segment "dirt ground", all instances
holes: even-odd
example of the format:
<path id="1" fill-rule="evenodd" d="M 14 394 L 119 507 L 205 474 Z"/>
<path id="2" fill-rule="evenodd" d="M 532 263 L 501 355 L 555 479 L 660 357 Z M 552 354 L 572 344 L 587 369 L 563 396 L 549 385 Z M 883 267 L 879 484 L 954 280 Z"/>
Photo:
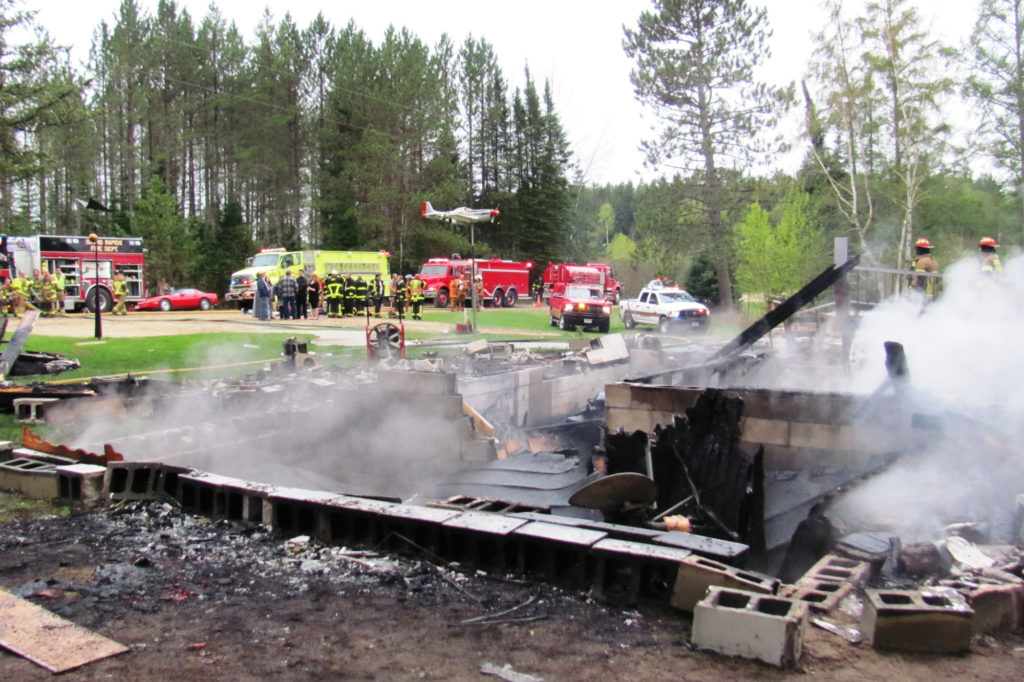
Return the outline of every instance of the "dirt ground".
<path id="1" fill-rule="evenodd" d="M 520 580 L 513 576 L 462 572 L 458 566 L 437 564 L 420 555 L 399 556 L 291 541 L 263 527 L 193 518 L 163 503 L 129 503 L 87 514 L 19 520 L 0 525 L 0 586 L 130 648 L 130 652 L 63 674 L 65 680 L 131 679 L 314 680 L 498 680 L 481 672 L 488 666 L 505 670 L 505 680 L 583 680 L 778 679 L 798 675 L 840 680 L 884 679 L 925 680 L 1016 680 L 1024 670 L 1023 634 L 977 637 L 968 656 L 927 656 L 877 652 L 811 627 L 797 669 L 783 672 L 769 665 L 695 650 L 690 643 L 691 617 L 662 606 L 612 609 L 586 595 Z M 103 319 L 109 336 L 291 327 L 290 323 L 252 323 L 237 313 L 142 314 Z M 45 680 L 52 674 L 19 656 L 0 650 L 0 680 Z M 92 336 L 91 316 L 40 320 L 36 333 Z M 307 325 L 328 329 L 355 323 L 332 320 Z"/>
<path id="2" fill-rule="evenodd" d="M 158 312 L 130 312 L 125 316 L 103 315 L 101 321 L 103 338 L 126 338 L 183 334 L 228 332 L 243 333 L 292 333 L 315 334 L 337 345 L 365 345 L 366 318 L 329 318 L 322 316 L 318 319 L 259 321 L 238 311 L 206 311 Z M 75 338 L 94 338 L 95 320 L 91 313 L 80 313 L 54 317 L 39 317 L 32 334 L 60 336 Z M 452 324 L 430 321 L 405 321 L 406 329 L 442 333 L 454 327 L 454 312 Z M 17 320 L 12 319 L 7 330 L 14 331 Z M 371 325 L 388 320 L 383 319 L 371 319 Z"/>

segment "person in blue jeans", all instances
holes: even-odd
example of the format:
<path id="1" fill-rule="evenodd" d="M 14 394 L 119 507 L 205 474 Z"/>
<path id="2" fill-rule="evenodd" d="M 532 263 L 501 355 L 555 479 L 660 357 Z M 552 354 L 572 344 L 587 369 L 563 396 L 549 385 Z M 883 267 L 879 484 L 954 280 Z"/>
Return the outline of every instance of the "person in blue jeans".
<path id="1" fill-rule="evenodd" d="M 257 278 L 255 301 L 255 315 L 257 319 L 264 320 L 271 320 L 271 300 L 273 296 L 273 289 L 267 280 L 265 273 L 258 273 Z"/>
<path id="2" fill-rule="evenodd" d="M 296 319 L 296 298 L 298 287 L 296 280 L 292 277 L 290 271 L 286 271 L 278 283 L 278 292 L 281 304 L 281 319 Z"/>

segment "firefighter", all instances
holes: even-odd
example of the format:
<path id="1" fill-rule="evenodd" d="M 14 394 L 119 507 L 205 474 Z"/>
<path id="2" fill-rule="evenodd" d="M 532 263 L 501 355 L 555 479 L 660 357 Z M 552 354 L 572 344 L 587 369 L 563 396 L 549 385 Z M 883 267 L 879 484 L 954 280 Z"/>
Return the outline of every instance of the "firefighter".
<path id="1" fill-rule="evenodd" d="M 66 277 L 62 270 L 58 266 L 57 271 L 52 277 L 53 285 L 57 294 L 57 315 L 65 315 L 66 281 Z"/>
<path id="2" fill-rule="evenodd" d="M 536 279 L 533 285 L 533 293 L 535 300 L 535 307 L 541 307 L 543 303 L 544 282 L 540 279 Z"/>
<path id="3" fill-rule="evenodd" d="M 364 311 L 366 304 L 369 291 L 368 282 L 361 276 L 355 278 L 355 315 L 361 315 Z"/>
<path id="4" fill-rule="evenodd" d="M 13 295 L 10 277 L 4 277 L 1 285 L 0 283 L 0 315 L 7 317 L 10 311 Z"/>
<path id="5" fill-rule="evenodd" d="M 419 273 L 416 273 L 409 282 L 407 286 L 409 293 L 409 300 L 411 304 L 412 320 L 422 320 L 421 310 L 424 297 L 424 289 L 425 283 L 420 277 Z"/>
<path id="6" fill-rule="evenodd" d="M 345 285 L 344 280 L 339 274 L 337 270 L 332 270 L 324 282 L 325 288 L 325 299 L 327 303 L 327 314 L 329 318 L 337 318 L 342 316 L 342 310 L 345 293 Z"/>
<path id="7" fill-rule="evenodd" d="M 450 281 L 450 310 L 453 312 L 465 309 L 464 308 L 466 286 L 460 275 L 456 274 Z"/>
<path id="8" fill-rule="evenodd" d="M 20 318 L 24 313 L 26 307 L 34 308 L 29 299 L 29 284 L 26 278 L 19 272 L 15 277 L 11 284 L 12 296 L 12 303 L 15 317 Z"/>
<path id="9" fill-rule="evenodd" d="M 350 273 L 345 277 L 344 292 L 344 316 L 353 316 L 355 308 L 356 286 L 355 277 Z"/>
<path id="10" fill-rule="evenodd" d="M 483 283 L 482 275 L 477 275 L 474 283 L 476 294 L 476 309 L 479 311 L 483 309 L 486 294 Z"/>
<path id="11" fill-rule="evenodd" d="M 52 278 L 48 271 L 43 271 L 41 275 L 41 282 L 39 286 L 39 290 L 42 301 L 43 316 L 52 316 L 56 313 L 57 291 Z"/>
<path id="12" fill-rule="evenodd" d="M 402 319 L 404 313 L 406 293 L 406 281 L 400 274 L 396 273 L 393 276 L 391 285 L 392 301 L 392 310 L 389 314 L 389 317 L 397 317 Z"/>
<path id="13" fill-rule="evenodd" d="M 913 263 L 913 269 L 915 273 L 937 273 L 939 269 L 938 262 L 931 253 L 932 245 L 928 239 L 921 237 L 915 243 L 916 254 Z M 918 274 L 910 276 L 910 287 L 924 295 L 928 301 L 934 300 L 936 294 L 937 278 Z"/>
<path id="14" fill-rule="evenodd" d="M 995 249 L 999 246 L 993 238 L 985 236 L 979 242 L 979 246 L 981 253 L 981 271 L 986 274 L 993 273 L 1001 273 L 1001 263 Z"/>
<path id="15" fill-rule="evenodd" d="M 119 269 L 112 280 L 113 292 L 116 301 L 111 314 L 118 315 L 116 314 L 126 315 L 127 311 L 126 306 L 127 282 L 123 273 Z"/>
<path id="16" fill-rule="evenodd" d="M 384 298 L 385 286 L 380 273 L 376 273 L 374 280 L 370 284 L 370 295 L 374 309 L 374 318 L 381 318 L 381 309 Z"/>

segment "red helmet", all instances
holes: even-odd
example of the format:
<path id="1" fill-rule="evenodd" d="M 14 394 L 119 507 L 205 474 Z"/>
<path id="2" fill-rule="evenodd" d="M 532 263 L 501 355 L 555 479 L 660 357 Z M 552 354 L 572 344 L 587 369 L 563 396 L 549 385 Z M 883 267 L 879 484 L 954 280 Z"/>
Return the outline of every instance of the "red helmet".
<path id="1" fill-rule="evenodd" d="M 931 249 L 932 247 L 930 241 L 926 238 L 922 237 L 915 242 L 915 246 L 919 248 L 926 248 Z"/>
<path id="2" fill-rule="evenodd" d="M 979 243 L 979 247 L 997 247 L 999 246 L 993 238 L 987 236 L 980 239 Z"/>

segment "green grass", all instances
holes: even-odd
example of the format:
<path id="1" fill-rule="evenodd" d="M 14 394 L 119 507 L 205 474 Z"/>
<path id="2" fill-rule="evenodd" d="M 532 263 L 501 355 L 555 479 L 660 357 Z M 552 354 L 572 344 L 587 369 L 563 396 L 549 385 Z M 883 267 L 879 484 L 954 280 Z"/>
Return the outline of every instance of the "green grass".
<path id="1" fill-rule="evenodd" d="M 34 499 L 26 497 L 20 493 L 0 491 L 0 524 L 7 523 L 15 519 L 31 518 L 43 516 L 66 515 L 70 512 L 68 507 L 55 505 L 51 501 Z"/>

